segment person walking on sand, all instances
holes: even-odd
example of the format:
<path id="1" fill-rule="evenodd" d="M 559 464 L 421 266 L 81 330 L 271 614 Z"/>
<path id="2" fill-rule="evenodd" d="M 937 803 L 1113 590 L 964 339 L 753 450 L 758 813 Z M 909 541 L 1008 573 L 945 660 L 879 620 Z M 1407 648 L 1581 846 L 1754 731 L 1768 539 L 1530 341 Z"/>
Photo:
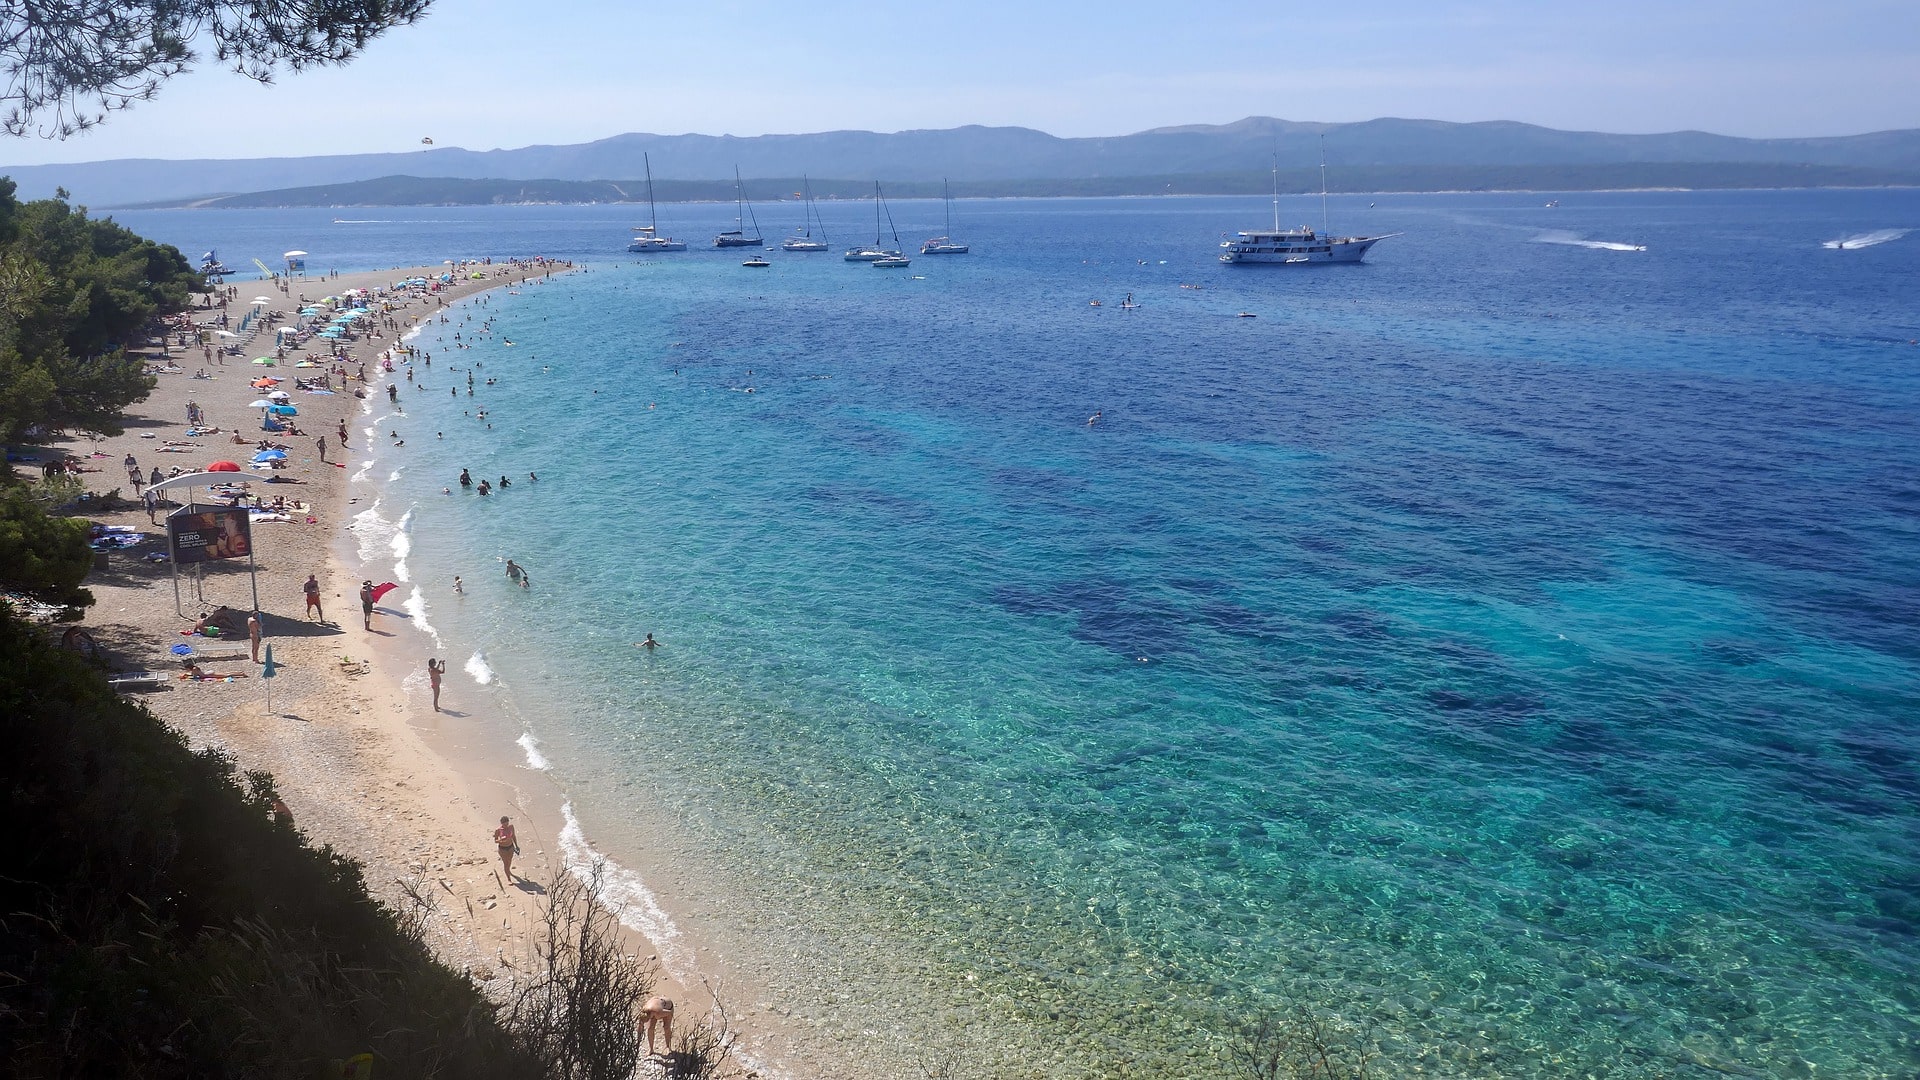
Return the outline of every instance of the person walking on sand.
<path id="1" fill-rule="evenodd" d="M 373 587 L 370 580 L 364 580 L 360 589 L 359 596 L 363 611 L 363 623 L 365 629 L 371 631 L 371 617 L 374 607 Z"/>
<path id="2" fill-rule="evenodd" d="M 439 702 L 443 676 L 447 669 L 445 662 L 434 658 L 429 658 L 427 662 L 427 668 L 429 676 L 433 707 L 436 713 L 440 711 Z"/>
<path id="3" fill-rule="evenodd" d="M 518 854 L 517 838 L 509 817 L 503 816 L 500 820 L 500 825 L 494 832 L 494 837 L 500 858 L 506 873 L 507 882 L 514 880 L 511 865 L 514 856 Z"/>
<path id="4" fill-rule="evenodd" d="M 324 623 L 325 619 L 321 601 L 320 588 L 316 575 L 310 574 L 303 585 L 303 591 L 305 598 L 305 608 L 307 612 L 317 617 L 320 622 Z"/>
<path id="5" fill-rule="evenodd" d="M 643 1004 L 639 1023 L 641 1031 L 646 1037 L 649 1058 L 657 1056 L 654 1049 L 654 1038 L 656 1026 L 660 1029 L 665 1052 L 671 1055 L 671 1031 L 675 1004 L 670 1000 L 659 996 L 652 996 Z"/>
<path id="6" fill-rule="evenodd" d="M 250 646 L 251 659 L 253 663 L 260 663 L 260 648 L 262 636 L 262 628 L 257 609 L 249 614 L 246 623 Z"/>

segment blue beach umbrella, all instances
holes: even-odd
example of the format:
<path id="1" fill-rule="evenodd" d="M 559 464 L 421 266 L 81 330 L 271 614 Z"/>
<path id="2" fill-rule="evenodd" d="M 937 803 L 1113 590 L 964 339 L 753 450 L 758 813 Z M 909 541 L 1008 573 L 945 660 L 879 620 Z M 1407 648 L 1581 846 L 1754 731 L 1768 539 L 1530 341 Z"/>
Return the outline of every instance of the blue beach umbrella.
<path id="1" fill-rule="evenodd" d="M 263 462 L 285 460 L 287 456 L 286 452 L 278 450 L 266 450 L 260 452 L 253 457 L 253 463 L 265 463 Z"/>
<path id="2" fill-rule="evenodd" d="M 266 645 L 264 660 L 261 672 L 262 680 L 271 680 L 277 676 L 277 668 L 273 656 L 273 648 L 270 643 Z M 267 697 L 267 712 L 272 713 L 271 696 L 271 681 L 265 682 Z"/>
<path id="3" fill-rule="evenodd" d="M 298 410 L 296 406 L 281 404 L 269 406 L 268 410 L 276 415 L 287 416 L 298 415 Z"/>

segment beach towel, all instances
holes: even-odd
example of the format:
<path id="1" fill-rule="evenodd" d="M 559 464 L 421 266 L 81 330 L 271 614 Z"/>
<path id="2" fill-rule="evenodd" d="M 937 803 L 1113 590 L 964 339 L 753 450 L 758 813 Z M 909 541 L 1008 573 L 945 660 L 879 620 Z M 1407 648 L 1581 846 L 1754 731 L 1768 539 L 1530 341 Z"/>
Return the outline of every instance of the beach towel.
<path id="1" fill-rule="evenodd" d="M 373 587 L 371 595 L 374 602 L 378 603 L 385 595 L 398 587 L 397 583 L 391 582 L 384 582 Z"/>

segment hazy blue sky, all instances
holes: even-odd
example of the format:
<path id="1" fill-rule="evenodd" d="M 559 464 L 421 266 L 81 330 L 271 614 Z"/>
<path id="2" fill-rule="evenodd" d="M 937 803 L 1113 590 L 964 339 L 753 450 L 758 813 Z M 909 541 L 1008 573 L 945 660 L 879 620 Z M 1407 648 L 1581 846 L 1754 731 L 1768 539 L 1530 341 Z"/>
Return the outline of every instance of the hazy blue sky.
<path id="1" fill-rule="evenodd" d="M 1062 136 L 1114 135 L 1173 124 L 1229 122 L 1250 115 L 1333 122 L 1395 116 L 1464 121 L 1513 119 L 1561 128 L 1638 133 L 1690 129 L 1753 137 L 1845 134 L 1920 126 L 1920 1 L 1793 3 L 1766 0 L 1575 4 L 1547 2 L 1131 2 L 740 2 L 650 3 L 645 0 L 440 0 L 423 24 L 393 32 L 353 65 L 258 86 L 213 66 L 166 84 L 157 100 L 112 117 L 102 129 L 66 142 L 0 138 L 0 164 L 25 164 L 127 157 L 255 157 L 419 149 L 421 139 L 476 149 L 587 141 L 629 131 L 750 135 L 852 128 L 885 131 L 978 124 L 1027 126 Z"/>

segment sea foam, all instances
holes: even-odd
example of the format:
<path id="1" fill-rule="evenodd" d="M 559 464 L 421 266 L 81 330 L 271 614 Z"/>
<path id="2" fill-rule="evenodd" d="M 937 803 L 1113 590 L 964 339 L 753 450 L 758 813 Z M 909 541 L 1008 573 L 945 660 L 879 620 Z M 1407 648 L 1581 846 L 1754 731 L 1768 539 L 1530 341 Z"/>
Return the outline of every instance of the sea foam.
<path id="1" fill-rule="evenodd" d="M 638 874 L 620 865 L 594 849 L 586 837 L 569 801 L 561 806 L 564 823 L 558 841 L 568 870 L 583 881 L 588 881 L 598 866 L 600 898 L 624 925 L 645 935 L 657 949 L 663 966 L 677 978 L 685 978 L 690 972 L 692 957 L 679 941 L 680 931 Z"/>

